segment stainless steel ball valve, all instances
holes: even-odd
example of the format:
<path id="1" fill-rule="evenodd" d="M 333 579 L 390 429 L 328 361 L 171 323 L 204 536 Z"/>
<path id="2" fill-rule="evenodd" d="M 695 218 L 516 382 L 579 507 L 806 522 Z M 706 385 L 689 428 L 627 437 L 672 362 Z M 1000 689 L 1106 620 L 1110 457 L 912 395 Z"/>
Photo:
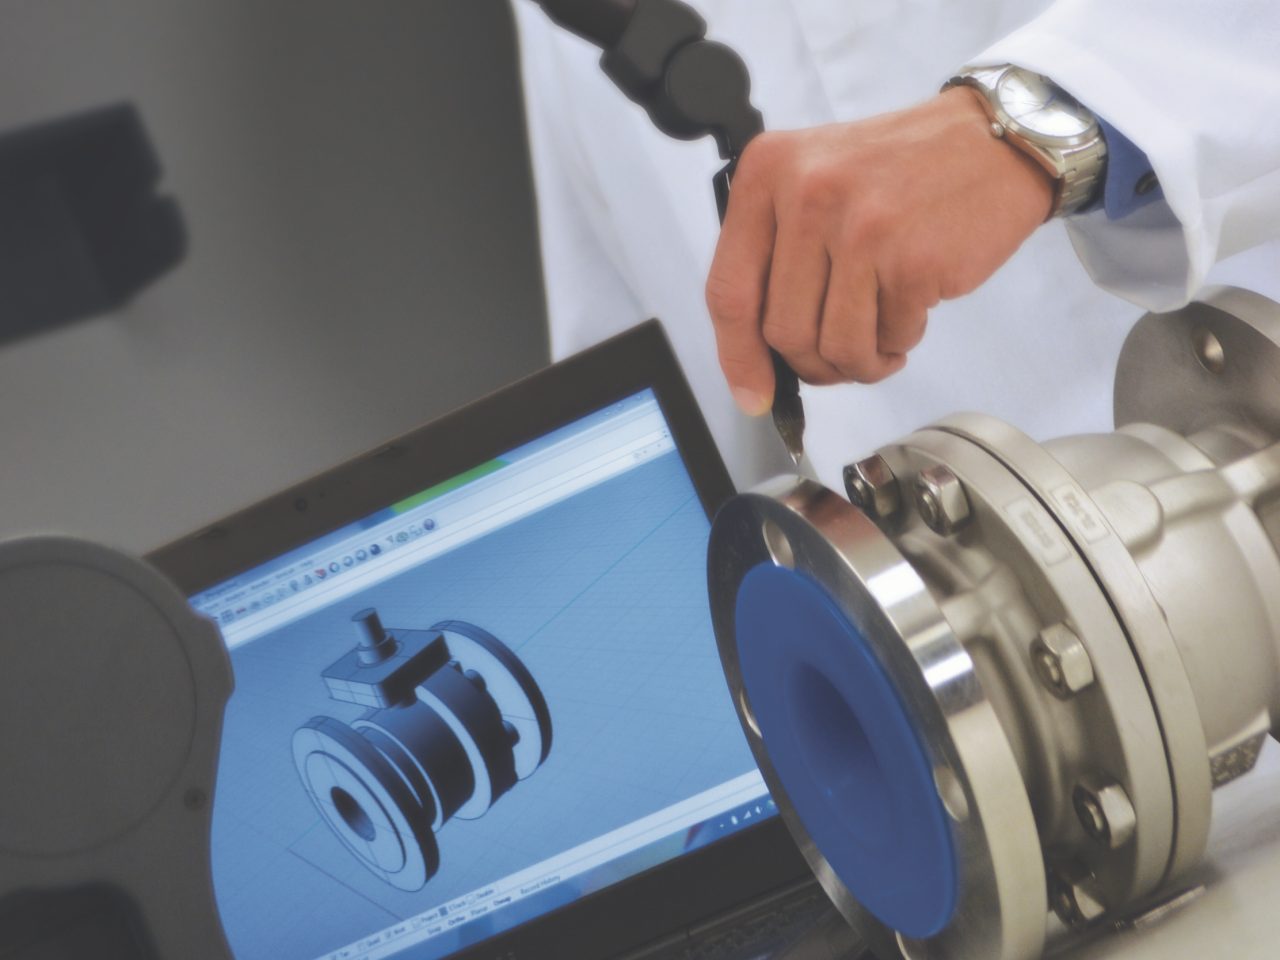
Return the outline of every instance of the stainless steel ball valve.
<path id="1" fill-rule="evenodd" d="M 964 413 L 921 430 L 846 469 L 847 500 L 811 481 L 785 477 L 730 502 L 714 521 L 708 577 L 719 649 L 740 718 L 765 779 L 814 871 L 841 911 L 881 957 L 1028 960 L 1042 955 L 1051 912 L 1072 928 L 1122 917 L 1177 887 L 1206 850 L 1213 789 L 1249 772 L 1280 712 L 1280 306 L 1255 294 L 1223 287 L 1178 312 L 1144 317 L 1133 330 L 1120 357 L 1115 390 L 1116 432 L 1035 443 L 1006 422 Z"/>

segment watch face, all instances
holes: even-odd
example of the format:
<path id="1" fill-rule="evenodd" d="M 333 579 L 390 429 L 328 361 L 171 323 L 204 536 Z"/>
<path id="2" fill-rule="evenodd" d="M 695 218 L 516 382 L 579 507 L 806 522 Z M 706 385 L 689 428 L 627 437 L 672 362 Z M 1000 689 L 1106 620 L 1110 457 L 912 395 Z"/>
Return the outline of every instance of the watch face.
<path id="1" fill-rule="evenodd" d="M 1014 69 L 1007 73 L 1000 81 L 997 90 L 1000 105 L 1013 121 L 1030 133 L 1053 138 L 1072 138 L 1088 133 L 1095 127 L 1095 120 L 1091 113 L 1075 100 L 1044 77 L 1027 71 Z"/>

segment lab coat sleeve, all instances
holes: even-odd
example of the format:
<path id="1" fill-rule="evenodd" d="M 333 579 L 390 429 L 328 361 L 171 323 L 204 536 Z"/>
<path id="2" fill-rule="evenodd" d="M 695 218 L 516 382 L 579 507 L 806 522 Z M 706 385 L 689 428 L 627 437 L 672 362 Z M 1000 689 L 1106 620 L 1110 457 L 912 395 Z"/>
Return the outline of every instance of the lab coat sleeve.
<path id="1" fill-rule="evenodd" d="M 513 5 L 521 51 L 521 69 L 538 217 L 552 355 L 556 360 L 591 345 L 601 338 L 601 316 L 645 316 L 638 300 L 607 251 L 609 243 L 597 227 L 607 215 L 600 193 L 598 180 L 584 156 L 572 120 L 572 111 L 558 101 L 563 91 L 570 89 L 576 78 L 565 75 L 564 58 L 554 46 L 559 43 L 578 43 L 577 38 L 561 36 L 538 6 L 525 0 L 515 0 Z"/>
<path id="2" fill-rule="evenodd" d="M 974 63 L 1012 63 L 1044 73 L 1116 128 L 1148 155 L 1164 192 L 1164 202 L 1151 204 L 1119 220 L 1109 220 L 1101 210 L 1067 220 L 1077 252 L 1096 283 L 1150 310 L 1171 310 L 1193 297 L 1216 261 L 1280 236 L 1280 3 L 1275 0 L 1058 0 L 1035 19 L 983 52 Z"/>

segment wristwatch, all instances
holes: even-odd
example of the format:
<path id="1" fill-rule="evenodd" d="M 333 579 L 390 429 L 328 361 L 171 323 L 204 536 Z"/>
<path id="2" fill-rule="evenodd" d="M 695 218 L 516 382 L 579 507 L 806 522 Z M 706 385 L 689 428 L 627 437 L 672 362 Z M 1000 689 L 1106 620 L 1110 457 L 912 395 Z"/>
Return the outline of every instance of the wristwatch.
<path id="1" fill-rule="evenodd" d="M 1056 180 L 1057 188 L 1050 217 L 1069 215 L 1089 205 L 1101 190 L 1106 164 L 1106 144 L 1097 118 L 1085 107 L 1043 75 L 1008 64 L 988 67 L 967 67 L 944 84 L 944 90 L 953 86 L 969 86 L 977 91 L 990 120 L 992 135 L 1004 139 L 1039 163 Z"/>

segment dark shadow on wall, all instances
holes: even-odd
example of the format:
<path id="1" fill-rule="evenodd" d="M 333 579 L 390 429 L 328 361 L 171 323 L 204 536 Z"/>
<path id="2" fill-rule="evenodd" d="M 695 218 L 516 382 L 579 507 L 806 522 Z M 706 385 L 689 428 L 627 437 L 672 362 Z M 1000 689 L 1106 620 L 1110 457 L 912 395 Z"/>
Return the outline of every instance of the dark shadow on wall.
<path id="1" fill-rule="evenodd" d="M 0 535 L 40 529 L 73 532 L 141 550 L 165 542 L 525 375 L 548 361 L 544 304 L 513 27 L 506 0 L 272 0 L 59 0 L 11 0 L 0 14 L 0 130 L 120 101 L 137 105 L 161 163 L 159 190 L 178 199 L 190 238 L 186 260 L 122 308 L 106 315 L 0 346 L 0 408 L 24 412 L 0 424 L 0 446 L 15 453 L 0 479 Z"/>

